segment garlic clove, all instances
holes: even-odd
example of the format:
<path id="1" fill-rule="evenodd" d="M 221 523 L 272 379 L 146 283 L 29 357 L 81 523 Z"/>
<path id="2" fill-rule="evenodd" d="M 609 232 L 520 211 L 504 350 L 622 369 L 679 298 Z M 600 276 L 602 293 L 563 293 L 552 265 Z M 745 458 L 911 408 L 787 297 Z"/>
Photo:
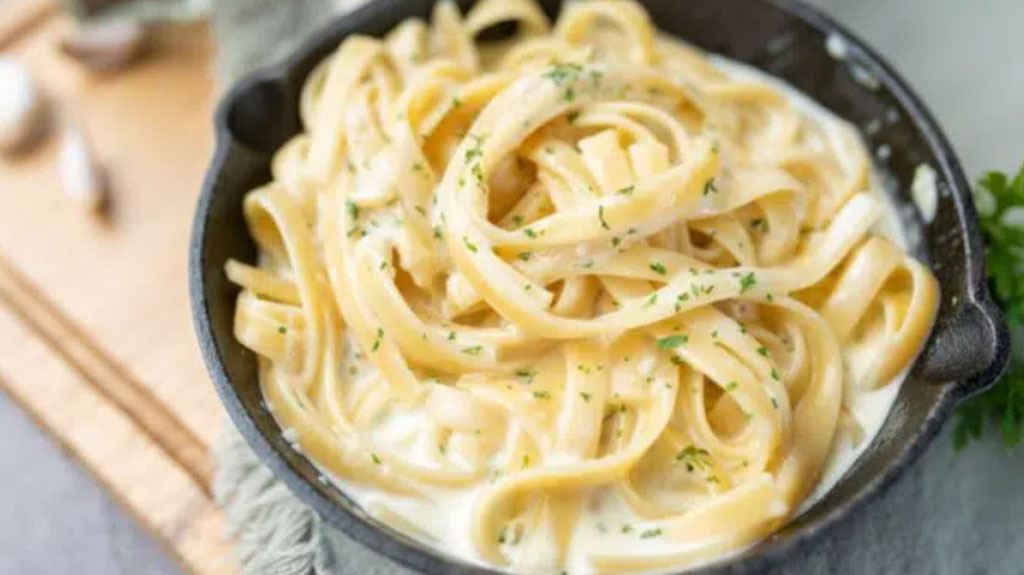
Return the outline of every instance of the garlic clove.
<path id="1" fill-rule="evenodd" d="M 36 141 L 42 132 L 44 121 L 42 98 L 35 82 L 25 67 L 13 59 L 0 57 L 0 153 L 9 154 L 24 150 Z"/>
<path id="2" fill-rule="evenodd" d="M 65 194 L 88 210 L 94 212 L 101 212 L 106 208 L 108 201 L 108 182 L 105 172 L 98 162 L 84 133 L 76 127 L 68 127 L 63 135 L 58 162 L 59 177 Z"/>
<path id="3" fill-rule="evenodd" d="M 109 71 L 123 68 L 135 61 L 144 51 L 148 43 L 147 29 L 139 23 L 123 20 L 109 20 L 107 21 L 83 23 L 76 26 L 62 39 L 61 48 L 66 54 L 95 70 Z"/>

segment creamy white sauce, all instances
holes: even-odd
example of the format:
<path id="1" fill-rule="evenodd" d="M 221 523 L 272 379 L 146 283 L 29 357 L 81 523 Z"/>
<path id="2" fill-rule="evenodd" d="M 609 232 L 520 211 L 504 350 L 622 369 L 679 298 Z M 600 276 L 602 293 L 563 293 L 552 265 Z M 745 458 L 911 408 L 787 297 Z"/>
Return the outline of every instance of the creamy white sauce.
<path id="1" fill-rule="evenodd" d="M 332 482 L 359 505 L 395 528 L 448 554 L 465 559 L 477 557 L 471 539 L 473 502 L 479 490 L 425 487 L 426 498 L 391 495 L 344 480 L 322 471 L 321 483 Z M 659 528 L 657 523 L 638 519 L 616 493 L 607 487 L 588 492 L 584 505 L 589 511 L 581 515 L 571 540 L 564 569 L 575 575 L 594 573 L 584 558 L 595 550 L 626 549 L 636 553 L 666 553 L 683 551 L 679 543 L 663 537 L 640 537 L 645 531 Z M 851 389 L 845 393 L 844 407 L 860 426 L 860 434 L 841 426 L 818 485 L 797 511 L 802 513 L 827 493 L 842 478 L 871 442 L 886 419 L 904 378 L 903 374 L 888 385 L 874 391 Z M 430 465 L 435 459 L 430 450 L 437 450 L 436 439 L 428 433 L 423 414 L 397 412 L 390 408 L 374 425 L 372 437 L 421 465 Z M 712 55 L 711 61 L 731 76 L 764 82 L 785 93 L 797 108 L 824 127 L 830 138 L 837 138 L 841 131 L 853 128 L 810 98 L 777 79 L 745 65 Z M 869 190 L 886 207 L 874 230 L 906 249 L 907 242 L 900 216 L 889 196 L 884 192 L 885 180 L 877 173 L 872 173 Z M 508 550 L 528 559 L 520 563 L 521 568 L 532 572 L 529 565 L 546 566 L 552 563 L 544 555 L 552 546 L 538 544 L 545 534 L 535 534 L 532 540 L 524 539 Z M 744 550 L 740 549 L 712 560 L 718 562 Z M 842 54 L 838 38 L 830 51 Z M 780 505 L 779 515 L 787 513 L 786 505 Z M 375 373 L 365 373 L 359 378 L 376 377 Z"/>

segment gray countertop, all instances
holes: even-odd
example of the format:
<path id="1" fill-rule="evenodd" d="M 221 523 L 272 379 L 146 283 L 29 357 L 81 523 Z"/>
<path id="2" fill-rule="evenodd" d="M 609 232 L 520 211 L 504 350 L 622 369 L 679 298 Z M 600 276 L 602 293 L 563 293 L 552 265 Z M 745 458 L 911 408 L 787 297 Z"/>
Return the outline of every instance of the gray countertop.
<path id="1" fill-rule="evenodd" d="M 1014 170 L 1024 158 L 1024 1 L 1015 0 L 814 0 L 884 53 L 925 99 L 949 134 L 971 175 L 989 169 Z M 78 574 L 178 574 L 178 567 L 77 464 L 66 456 L 21 413 L 9 397 L 0 393 L 0 453 L 4 462 L 0 486 L 0 572 L 25 575 Z M 850 537 L 865 538 L 863 531 L 887 524 L 900 529 L 888 503 L 921 488 L 934 495 L 933 505 L 950 511 L 943 516 L 962 516 L 965 524 L 985 520 L 994 523 L 1006 536 L 1001 540 L 981 539 L 949 525 L 925 525 L 930 508 L 916 509 L 919 529 L 937 532 L 933 536 L 906 539 L 917 546 L 895 558 L 875 573 L 907 573 L 920 556 L 951 554 L 946 573 L 1018 573 L 1024 560 L 1014 536 L 1024 523 L 1019 514 L 1021 505 L 1005 505 L 1024 490 L 1017 479 L 1024 474 L 1024 447 L 1010 457 L 992 440 L 958 456 L 952 455 L 948 430 L 938 438 L 909 477 L 897 484 L 883 499 L 842 527 Z M 832 573 L 861 573 L 850 554 L 835 551 L 836 538 L 816 554 Z M 922 469 L 949 469 L 949 478 L 921 472 Z M 993 556 L 991 549 L 1007 551 Z"/>

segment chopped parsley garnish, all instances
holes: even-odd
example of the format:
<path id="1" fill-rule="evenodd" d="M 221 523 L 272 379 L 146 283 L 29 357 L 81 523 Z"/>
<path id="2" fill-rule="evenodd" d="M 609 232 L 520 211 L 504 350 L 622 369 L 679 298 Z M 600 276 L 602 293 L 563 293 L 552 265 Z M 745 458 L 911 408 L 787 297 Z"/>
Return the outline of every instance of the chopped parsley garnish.
<path id="1" fill-rule="evenodd" d="M 482 351 L 482 346 L 478 345 L 473 346 L 462 349 L 462 353 L 469 355 L 477 355 Z"/>
<path id="2" fill-rule="evenodd" d="M 355 220 L 359 218 L 360 208 L 356 203 L 351 200 L 346 200 L 346 208 L 349 215 L 351 219 Z"/>
<path id="3" fill-rule="evenodd" d="M 531 384 L 537 372 L 531 370 L 525 369 L 518 369 L 515 373 L 516 376 L 523 379 L 525 384 Z"/>
<path id="4" fill-rule="evenodd" d="M 772 369 L 770 375 L 772 379 L 777 381 L 781 379 L 777 371 L 777 369 L 773 368 Z"/>
<path id="5" fill-rule="evenodd" d="M 433 227 L 433 237 L 436 239 L 443 239 L 443 231 L 440 225 L 438 225 Z"/>
<path id="6" fill-rule="evenodd" d="M 714 177 L 711 177 L 705 184 L 703 191 L 703 195 L 706 196 L 712 193 L 717 193 L 718 191 Z"/>
<path id="7" fill-rule="evenodd" d="M 730 392 L 736 390 L 738 387 L 738 382 L 734 381 L 731 381 L 724 387 L 725 391 Z"/>
<path id="8" fill-rule="evenodd" d="M 371 453 L 371 458 L 374 464 L 379 465 L 383 462 L 381 460 L 379 457 L 376 453 Z"/>
<path id="9" fill-rule="evenodd" d="M 575 81 L 580 73 L 583 69 L 582 65 L 570 62 L 556 62 L 552 62 L 552 68 L 544 73 L 543 77 L 550 79 L 557 85 L 562 85 L 566 83 Z"/>
<path id="10" fill-rule="evenodd" d="M 676 460 L 683 463 L 686 467 L 687 471 L 692 472 L 696 470 L 705 470 L 710 469 L 711 465 L 709 457 L 710 455 L 706 449 L 696 447 L 695 445 L 690 445 L 678 452 L 676 456 Z"/>
<path id="11" fill-rule="evenodd" d="M 376 337 L 373 343 L 371 348 L 371 352 L 375 352 L 379 349 L 381 341 L 384 335 L 384 331 L 382 328 L 378 328 L 376 333 Z"/>
<path id="12" fill-rule="evenodd" d="M 642 307 L 645 308 L 653 306 L 657 301 L 658 296 L 657 292 L 655 292 L 646 300 Z"/>
<path id="13" fill-rule="evenodd" d="M 534 390 L 533 393 L 533 397 L 537 399 L 550 399 L 551 396 L 549 392 L 545 390 Z"/>
<path id="14" fill-rule="evenodd" d="M 662 534 L 662 529 L 658 528 L 650 529 L 643 531 L 640 535 L 640 539 L 647 539 L 657 537 Z"/>
<path id="15" fill-rule="evenodd" d="M 279 326 L 277 329 L 277 332 L 282 335 L 287 333 L 287 327 L 283 326 Z"/>
<path id="16" fill-rule="evenodd" d="M 468 238 L 464 236 L 463 241 L 469 251 L 473 253 L 477 253 L 478 249 L 476 245 L 470 242 Z"/>
<path id="17" fill-rule="evenodd" d="M 589 403 L 591 398 L 591 394 L 586 392 L 580 392 L 580 396 L 585 402 Z"/>
<path id="18" fill-rule="evenodd" d="M 532 239 L 536 239 L 539 235 L 531 228 L 523 228 L 523 233 L 528 237 Z"/>
<path id="19" fill-rule="evenodd" d="M 751 271 L 741 275 L 739 278 L 740 293 L 742 294 L 751 289 L 755 286 L 757 282 L 756 278 L 755 273 Z"/>
<path id="20" fill-rule="evenodd" d="M 660 262 L 651 262 L 648 267 L 653 271 L 661 275 L 666 275 L 667 271 L 664 265 Z"/>
<path id="21" fill-rule="evenodd" d="M 621 195 L 632 195 L 635 189 L 635 185 L 630 185 L 616 191 L 616 194 Z"/>
<path id="22" fill-rule="evenodd" d="M 564 99 L 572 102 L 575 98 L 575 92 L 572 85 L 578 80 L 579 75 L 583 68 L 580 64 L 560 62 L 554 62 L 551 69 L 544 73 L 543 77 L 547 78 L 553 81 L 556 86 L 565 86 Z"/>
<path id="23" fill-rule="evenodd" d="M 525 262 L 530 260 L 532 258 L 533 254 L 532 252 L 520 252 L 517 256 L 520 260 Z"/>
<path id="24" fill-rule="evenodd" d="M 762 346 L 757 349 L 757 353 L 767 358 L 770 354 L 769 350 L 766 347 Z"/>
<path id="25" fill-rule="evenodd" d="M 658 339 L 657 344 L 658 348 L 665 350 L 674 349 L 688 343 L 688 334 L 680 334 L 678 335 L 673 335 Z"/>
<path id="26" fill-rule="evenodd" d="M 598 214 L 600 223 L 602 228 L 606 230 L 610 230 L 611 229 L 604 217 L 604 207 L 602 204 L 598 209 Z"/>

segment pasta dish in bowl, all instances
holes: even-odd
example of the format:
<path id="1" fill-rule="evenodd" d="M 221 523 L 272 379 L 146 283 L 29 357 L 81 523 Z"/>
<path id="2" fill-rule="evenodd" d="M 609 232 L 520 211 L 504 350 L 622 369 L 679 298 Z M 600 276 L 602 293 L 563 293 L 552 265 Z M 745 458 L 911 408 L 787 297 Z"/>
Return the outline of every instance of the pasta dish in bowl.
<path id="1" fill-rule="evenodd" d="M 628 573 L 690 568 L 739 553 L 778 530 L 829 490 L 881 429 L 907 370 L 928 339 L 940 302 L 939 284 L 927 266 L 908 254 L 903 221 L 857 129 L 780 80 L 660 33 L 641 4 L 626 0 L 569 1 L 553 22 L 533 0 L 482 0 L 463 16 L 453 3 L 437 2 L 429 20 L 407 19 L 382 38 L 350 35 L 304 79 L 298 102 L 302 128 L 273 153 L 270 181 L 250 190 L 240 208 L 259 255 L 251 264 L 228 258 L 223 271 L 240 289 L 232 327 L 237 341 L 257 355 L 260 396 L 287 443 L 371 517 L 417 541 L 474 564 L 521 573 Z M 516 32 L 499 40 L 481 40 L 511 22 Z"/>

